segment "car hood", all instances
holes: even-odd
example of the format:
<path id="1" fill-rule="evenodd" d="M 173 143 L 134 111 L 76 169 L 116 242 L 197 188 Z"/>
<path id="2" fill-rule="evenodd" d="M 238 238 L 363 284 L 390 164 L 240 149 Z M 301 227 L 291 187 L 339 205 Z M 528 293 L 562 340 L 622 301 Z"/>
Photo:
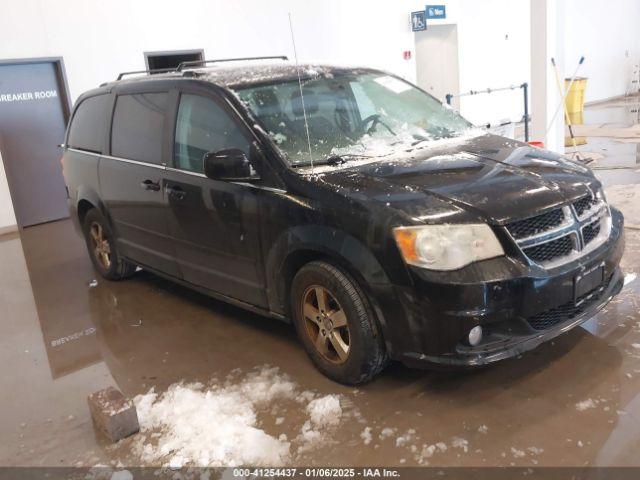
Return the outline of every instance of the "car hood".
<path id="1" fill-rule="evenodd" d="M 421 207 L 438 217 L 437 212 L 463 212 L 492 223 L 502 224 L 517 218 L 523 218 L 581 197 L 599 188 L 600 184 L 589 169 L 552 152 L 494 135 L 483 135 L 471 138 L 439 142 L 383 158 L 349 162 L 337 167 L 322 167 L 314 172 L 319 181 L 334 190 L 355 199 L 378 202 L 387 207 L 402 211 L 415 218 Z"/>

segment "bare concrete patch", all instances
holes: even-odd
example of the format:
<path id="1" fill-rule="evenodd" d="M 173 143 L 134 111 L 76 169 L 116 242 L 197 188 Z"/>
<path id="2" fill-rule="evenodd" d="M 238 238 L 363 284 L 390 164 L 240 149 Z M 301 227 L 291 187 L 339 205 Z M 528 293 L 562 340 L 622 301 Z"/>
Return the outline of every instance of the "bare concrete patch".
<path id="1" fill-rule="evenodd" d="M 617 141 L 624 142 L 640 142 L 640 124 L 636 124 L 628 127 L 614 126 L 607 124 L 585 124 L 583 125 L 573 125 L 572 128 L 575 136 L 584 137 L 604 137 L 611 138 Z"/>
<path id="2" fill-rule="evenodd" d="M 625 217 L 625 226 L 635 229 L 640 229 L 640 184 L 627 184 L 625 185 L 614 185 L 605 188 L 606 197 L 609 203 L 621 210 Z"/>

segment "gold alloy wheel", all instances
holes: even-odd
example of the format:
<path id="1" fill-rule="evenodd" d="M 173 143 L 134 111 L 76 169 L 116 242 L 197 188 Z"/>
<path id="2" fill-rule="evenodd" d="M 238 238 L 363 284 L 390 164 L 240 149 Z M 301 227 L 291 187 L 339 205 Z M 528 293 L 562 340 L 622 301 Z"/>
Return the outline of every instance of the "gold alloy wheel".
<path id="1" fill-rule="evenodd" d="M 326 359 L 334 363 L 344 363 L 348 358 L 350 346 L 350 335 L 345 312 L 335 298 L 325 287 L 313 285 L 306 289 L 303 296 L 302 309 L 306 332 L 318 352 Z"/>
<path id="2" fill-rule="evenodd" d="M 100 224 L 96 222 L 93 222 L 90 227 L 90 238 L 91 244 L 95 257 L 105 270 L 109 269 L 111 265 L 111 256 L 110 245 L 104 233 L 104 230 Z"/>

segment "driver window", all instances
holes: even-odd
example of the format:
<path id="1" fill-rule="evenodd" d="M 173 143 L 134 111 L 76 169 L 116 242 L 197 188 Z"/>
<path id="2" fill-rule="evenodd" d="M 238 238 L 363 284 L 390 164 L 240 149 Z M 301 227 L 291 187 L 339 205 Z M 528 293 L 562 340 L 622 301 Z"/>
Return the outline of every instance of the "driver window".
<path id="1" fill-rule="evenodd" d="M 250 143 L 233 119 L 213 100 L 198 95 L 182 94 L 180 100 L 175 133 L 174 154 L 174 164 L 175 168 L 201 173 L 203 172 L 203 156 L 208 152 L 231 148 L 237 148 L 245 152 L 249 157 Z"/>

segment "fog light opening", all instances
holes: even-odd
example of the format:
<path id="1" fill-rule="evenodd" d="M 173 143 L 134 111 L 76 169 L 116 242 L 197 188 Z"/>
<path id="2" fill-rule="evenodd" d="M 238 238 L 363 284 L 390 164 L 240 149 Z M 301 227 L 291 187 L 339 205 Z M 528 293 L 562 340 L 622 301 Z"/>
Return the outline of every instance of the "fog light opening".
<path id="1" fill-rule="evenodd" d="M 477 326 L 473 328 L 469 331 L 468 338 L 468 342 L 470 346 L 477 346 L 481 342 L 483 334 L 483 331 L 481 326 Z"/>

